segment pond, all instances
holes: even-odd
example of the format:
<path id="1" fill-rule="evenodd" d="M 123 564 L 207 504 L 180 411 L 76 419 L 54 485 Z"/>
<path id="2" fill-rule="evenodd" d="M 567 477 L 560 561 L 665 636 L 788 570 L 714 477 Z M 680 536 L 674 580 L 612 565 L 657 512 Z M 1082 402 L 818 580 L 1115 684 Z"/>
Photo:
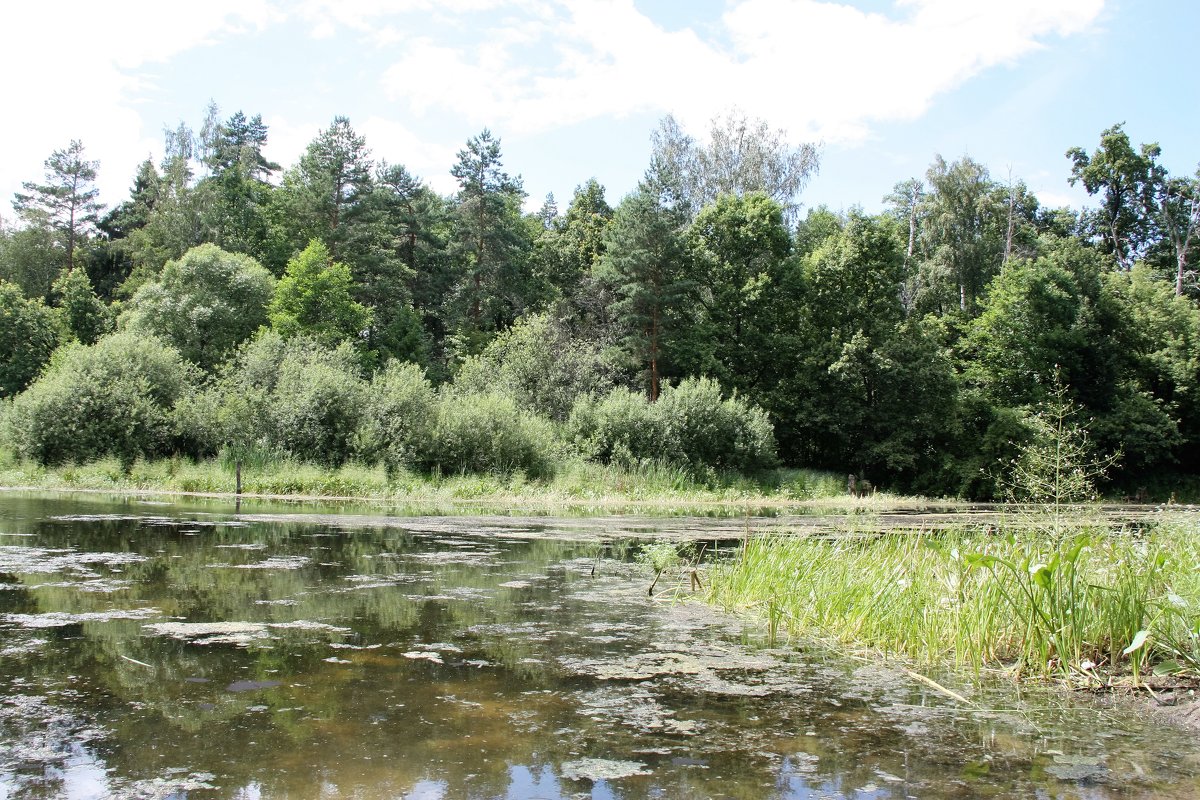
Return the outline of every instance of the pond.
<path id="1" fill-rule="evenodd" d="M 637 539 L 657 533 L 655 521 L 453 517 L 401 519 L 262 508 L 0 493 L 0 797 L 477 798 L 739 798 L 1194 797 L 1200 794 L 1200 744 L 1115 702 L 943 678 L 971 702 L 965 706 L 889 664 L 831 653 L 816 645 L 768 646 L 757 629 L 686 598 L 688 582 L 668 580 L 649 598 L 650 570 L 636 561 Z M 720 540 L 735 530 L 726 520 L 662 520 L 661 530 Z"/>

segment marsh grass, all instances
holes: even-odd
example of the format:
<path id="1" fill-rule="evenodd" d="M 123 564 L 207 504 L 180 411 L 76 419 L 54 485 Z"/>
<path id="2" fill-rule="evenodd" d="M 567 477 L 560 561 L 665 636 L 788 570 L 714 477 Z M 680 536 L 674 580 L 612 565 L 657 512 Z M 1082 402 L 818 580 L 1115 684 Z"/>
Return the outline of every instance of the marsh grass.
<path id="1" fill-rule="evenodd" d="M 415 471 L 351 462 L 338 467 L 322 466 L 285 458 L 276 453 L 257 451 L 197 461 L 186 458 L 140 459 L 127 466 L 115 458 L 48 468 L 16 457 L 9 451 L 0 449 L 0 486 L 54 489 L 127 490 L 219 494 L 232 494 L 235 489 L 235 463 L 242 460 L 243 492 L 248 495 L 424 502 L 488 502 L 601 507 L 625 504 L 649 504 L 686 510 L 699 506 L 720 505 L 733 509 L 805 502 L 837 504 L 883 502 L 883 497 L 850 500 L 833 474 L 807 470 L 772 470 L 753 475 L 714 472 L 700 479 L 685 469 L 651 461 L 625 466 L 599 464 L 581 459 L 563 459 L 550 476 L 532 477 L 523 472 L 471 472 Z"/>
<path id="2" fill-rule="evenodd" d="M 1197 624 L 1200 620 L 1200 547 L 1195 520 L 1163 521 L 1143 533 L 1079 527 L 1056 540 L 1023 528 L 1000 529 L 1000 533 L 966 530 L 877 534 L 852 529 L 837 537 L 758 537 L 748 539 L 738 555 L 712 568 L 706 595 L 711 602 L 730 610 L 747 610 L 763 619 L 773 634 L 821 638 L 902 657 L 916 663 L 979 670 L 1004 667 L 1019 675 L 1074 677 L 1083 681 L 1124 672 L 1142 663 L 1200 674 Z M 1142 644 L 1130 651 L 1143 630 Z"/>

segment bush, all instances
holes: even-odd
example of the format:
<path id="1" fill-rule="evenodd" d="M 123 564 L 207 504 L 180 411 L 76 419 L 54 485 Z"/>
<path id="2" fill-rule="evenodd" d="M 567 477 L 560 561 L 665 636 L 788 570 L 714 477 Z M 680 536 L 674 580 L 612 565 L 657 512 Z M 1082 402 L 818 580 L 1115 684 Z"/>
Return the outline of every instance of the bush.
<path id="1" fill-rule="evenodd" d="M 426 466 L 447 473 L 481 472 L 503 474 L 520 471 L 531 477 L 547 477 L 553 474 L 556 458 L 555 432 L 550 422 L 521 410 L 510 396 L 499 394 L 466 394 L 449 392 L 439 398 L 432 440 Z"/>
<path id="2" fill-rule="evenodd" d="M 568 434 L 581 454 L 587 459 L 629 467 L 644 461 L 673 462 L 669 449 L 666 426 L 662 424 L 662 418 L 642 394 L 624 389 L 617 389 L 602 398 L 584 397 L 576 402 L 567 424 Z"/>
<path id="3" fill-rule="evenodd" d="M 359 357 L 347 343 L 334 350 L 303 338 L 285 341 L 274 332 L 265 332 L 241 348 L 238 356 L 209 389 L 181 403 L 177 414 L 181 430 L 199 453 L 211 453 L 221 450 L 234 459 L 284 455 L 333 467 L 345 463 L 354 453 L 357 431 L 363 416 L 368 387 L 359 374 Z"/>
<path id="4" fill-rule="evenodd" d="M 435 394 L 422 369 L 415 364 L 392 361 L 373 379 L 366 393 L 366 404 L 359 433 L 359 454 L 371 463 L 381 460 L 390 475 L 425 461 L 430 448 L 436 417 Z"/>
<path id="5" fill-rule="evenodd" d="M 61 332 L 55 311 L 47 307 L 41 299 L 27 300 L 18 285 L 0 279 L 0 396 L 13 395 L 25 389 L 48 361 L 60 342 Z"/>
<path id="6" fill-rule="evenodd" d="M 714 470 L 750 471 L 770 467 L 776 463 L 774 435 L 770 421 L 762 410 L 736 397 L 723 399 L 719 383 L 706 378 L 686 380 L 674 387 L 665 387 L 657 403 L 651 404 L 641 394 L 617 389 L 602 399 L 584 398 L 576 403 L 568 423 L 568 432 L 581 454 L 590 459 L 629 466 L 648 461 L 656 461 L 686 468 L 696 474 Z"/>
<path id="7" fill-rule="evenodd" d="M 480 355 L 469 358 L 460 366 L 455 378 L 456 390 L 472 393 L 504 392 L 513 396 L 521 407 L 557 421 L 567 418 L 576 399 L 583 394 L 606 392 L 615 385 L 615 368 L 604 359 L 600 344 L 580 339 L 545 313 L 522 318 L 510 329 L 499 334 Z"/>
<path id="8" fill-rule="evenodd" d="M 44 374 L 13 402 L 8 424 L 12 443 L 20 454 L 43 464 L 89 461 L 106 456 L 116 456 L 128 467 L 139 457 L 150 457 L 173 452 L 177 443 L 173 409 L 177 401 L 191 392 L 198 377 L 174 349 L 154 337 L 118 334 L 103 338 L 90 347 L 75 343 L 57 350 Z"/>
<path id="9" fill-rule="evenodd" d="M 356 355 L 345 345 L 335 350 L 308 348 L 290 351 L 282 361 L 274 390 L 270 398 L 270 410 L 273 426 L 273 440 L 280 449 L 296 458 L 330 466 L 338 466 L 346 462 L 353 453 L 356 433 L 363 414 L 367 386 L 358 373 Z"/>
<path id="10" fill-rule="evenodd" d="M 704 468 L 745 472 L 775 466 L 776 457 L 773 428 L 765 412 L 758 407 L 747 403 L 736 396 L 723 400 L 720 384 L 708 378 L 686 379 L 678 385 L 665 387 L 654 409 L 666 431 L 666 438 L 674 452 L 674 458 L 682 465 L 698 471 Z"/>

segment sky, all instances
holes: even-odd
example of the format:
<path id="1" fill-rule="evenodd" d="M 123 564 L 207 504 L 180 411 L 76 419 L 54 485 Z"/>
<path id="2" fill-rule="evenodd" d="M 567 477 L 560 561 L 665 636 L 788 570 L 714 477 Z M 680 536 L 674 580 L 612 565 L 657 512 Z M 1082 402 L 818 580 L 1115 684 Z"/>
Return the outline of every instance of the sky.
<path id="1" fill-rule="evenodd" d="M 1200 4 L 1190 0 L 453 0 L 212 0 L 188 3 L 165 0 L 62 1 L 9 4 L 0 27 L 0 64 L 8 122 L 0 130 L 0 220 L 12 222 L 10 199 L 24 181 L 41 181 L 49 153 L 79 138 L 89 159 L 99 160 L 100 199 L 110 207 L 125 200 L 139 161 L 162 156 L 163 130 L 184 122 L 198 130 L 211 101 L 225 118 L 237 111 L 261 115 L 269 127 L 268 157 L 288 167 L 309 142 L 339 114 L 364 136 L 375 160 L 403 165 L 444 195 L 458 189 L 449 171 L 467 140 L 487 127 L 501 140 L 505 169 L 522 176 L 531 211 L 551 192 L 564 210 L 575 187 L 595 176 L 613 204 L 634 188 L 649 163 L 651 132 L 668 112 L 701 141 L 715 118 L 735 112 L 762 119 L 793 141 L 818 144 L 821 168 L 800 197 L 803 205 L 878 211 L 894 183 L 923 175 L 935 155 L 979 160 L 999 181 L 1024 180 L 1045 205 L 1084 206 L 1090 198 L 1069 183 L 1068 147 L 1096 148 L 1102 130 L 1121 121 L 1134 143 L 1159 142 L 1163 164 L 1174 174 L 1192 174 L 1200 161 L 1200 84 L 1195 79 L 1195 38 L 1200 29 Z"/>

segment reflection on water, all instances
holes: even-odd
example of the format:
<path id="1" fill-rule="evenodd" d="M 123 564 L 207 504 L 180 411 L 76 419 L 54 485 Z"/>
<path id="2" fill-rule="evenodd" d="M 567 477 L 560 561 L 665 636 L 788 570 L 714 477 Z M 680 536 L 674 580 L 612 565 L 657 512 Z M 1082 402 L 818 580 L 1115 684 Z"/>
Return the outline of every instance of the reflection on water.
<path id="1" fill-rule="evenodd" d="M 1200 751 L 1186 734 L 1149 726 L 1129 712 L 1073 700 L 961 686 L 975 704 L 964 708 L 884 665 L 832 657 L 818 649 L 756 649 L 753 633 L 697 604 L 652 600 L 645 595 L 650 575 L 630 559 L 635 547 L 599 522 L 581 525 L 542 519 L 528 525 L 473 518 L 426 520 L 384 527 L 353 519 L 246 515 L 155 505 L 0 496 L 0 797 L 44 797 L 680 798 L 1195 797 Z M 720 521 L 693 521 L 706 535 L 723 536 Z"/>

